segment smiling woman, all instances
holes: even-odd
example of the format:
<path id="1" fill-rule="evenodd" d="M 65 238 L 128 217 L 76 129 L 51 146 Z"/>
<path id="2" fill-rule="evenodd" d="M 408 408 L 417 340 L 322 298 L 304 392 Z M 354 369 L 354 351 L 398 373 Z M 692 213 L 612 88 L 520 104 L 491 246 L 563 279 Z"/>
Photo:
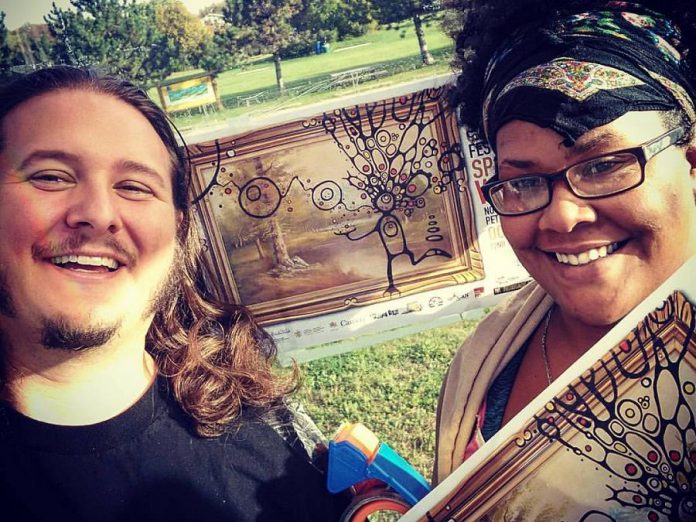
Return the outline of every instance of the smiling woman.
<path id="1" fill-rule="evenodd" d="M 468 4 L 458 38 L 458 49 L 467 73 L 459 77 L 458 98 L 466 124 L 480 128 L 496 152 L 497 173 L 483 188 L 486 199 L 500 215 L 503 231 L 521 262 L 535 280 L 482 322 L 454 359 L 441 394 L 438 415 L 436 479 L 440 481 L 583 354 L 615 324 L 696 253 L 696 144 L 693 127 L 696 117 L 690 48 L 696 46 L 696 12 L 691 2 L 659 2 L 660 13 L 648 8 L 657 2 L 632 3 L 580 0 L 567 2 L 493 2 Z"/>

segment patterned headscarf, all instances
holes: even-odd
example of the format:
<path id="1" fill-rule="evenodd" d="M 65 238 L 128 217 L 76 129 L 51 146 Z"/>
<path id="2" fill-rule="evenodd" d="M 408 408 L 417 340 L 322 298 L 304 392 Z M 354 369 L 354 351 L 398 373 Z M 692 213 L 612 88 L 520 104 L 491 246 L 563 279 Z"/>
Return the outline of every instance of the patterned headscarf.
<path id="1" fill-rule="evenodd" d="M 498 50 L 489 63 L 484 80 L 483 122 L 487 139 L 494 147 L 496 133 L 507 122 L 518 119 L 553 129 L 564 137 L 568 146 L 589 130 L 607 124 L 630 111 L 669 110 L 682 109 L 692 122 L 696 119 L 694 88 L 690 81 L 690 71 L 676 48 L 680 35 L 678 28 L 663 16 L 634 4 L 625 2 L 610 2 L 605 9 L 564 17 L 542 27 L 523 29 L 517 32 Z"/>

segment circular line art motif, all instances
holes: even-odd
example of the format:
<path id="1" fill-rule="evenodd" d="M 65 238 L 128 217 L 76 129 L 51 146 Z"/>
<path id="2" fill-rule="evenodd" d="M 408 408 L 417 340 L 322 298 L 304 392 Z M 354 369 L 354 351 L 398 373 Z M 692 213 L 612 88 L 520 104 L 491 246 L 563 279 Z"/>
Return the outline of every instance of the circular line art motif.
<path id="1" fill-rule="evenodd" d="M 277 185 L 269 177 L 257 177 L 247 182 L 240 188 L 239 197 L 239 202 L 240 206 L 244 212 L 253 217 L 260 218 L 271 216 L 279 207 L 282 200 L 282 195 Z"/>
<path id="2" fill-rule="evenodd" d="M 341 187 L 335 182 L 329 180 L 321 183 L 312 189 L 312 199 L 313 203 L 318 209 L 327 211 L 336 208 L 342 201 L 343 196 Z"/>

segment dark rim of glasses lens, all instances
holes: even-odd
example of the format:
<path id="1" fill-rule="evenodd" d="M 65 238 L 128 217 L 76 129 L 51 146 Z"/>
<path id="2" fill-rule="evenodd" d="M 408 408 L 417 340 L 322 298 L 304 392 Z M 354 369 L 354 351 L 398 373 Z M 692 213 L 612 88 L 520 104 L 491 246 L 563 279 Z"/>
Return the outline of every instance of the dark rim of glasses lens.
<path id="1" fill-rule="evenodd" d="M 543 209 L 551 203 L 553 184 L 556 180 L 563 180 L 575 196 L 581 199 L 598 199 L 618 195 L 633 189 L 641 185 L 645 178 L 645 166 L 649 160 L 659 153 L 671 146 L 677 144 L 686 133 L 686 127 L 680 126 L 672 129 L 647 142 L 637 146 L 606 153 L 579 161 L 555 173 L 543 174 L 532 174 L 515 178 L 511 180 L 500 180 L 497 173 L 487 182 L 482 185 L 481 189 L 486 200 L 499 215 L 506 216 L 520 216 L 530 214 Z M 636 158 L 641 168 L 641 176 L 637 182 L 618 190 L 596 195 L 584 195 L 577 192 L 567 178 L 568 171 L 579 165 L 607 156 L 611 156 L 626 153 L 632 153 Z M 492 190 L 510 181 L 522 180 L 527 178 L 543 179 L 547 189 L 547 199 L 545 204 L 532 209 L 519 212 L 507 212 L 496 207 L 492 195 Z"/>

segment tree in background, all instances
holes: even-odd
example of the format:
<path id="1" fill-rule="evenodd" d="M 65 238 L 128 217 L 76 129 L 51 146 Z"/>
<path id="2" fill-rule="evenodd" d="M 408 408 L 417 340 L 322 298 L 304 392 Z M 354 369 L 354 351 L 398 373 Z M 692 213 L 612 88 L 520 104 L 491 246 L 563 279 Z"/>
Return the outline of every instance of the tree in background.
<path id="1" fill-rule="evenodd" d="M 4 79 L 10 76 L 11 72 L 11 67 L 16 64 L 16 56 L 10 45 L 9 38 L 9 32 L 6 27 L 5 22 L 5 13 L 0 10 L 0 78 Z"/>
<path id="2" fill-rule="evenodd" d="M 111 72 L 142 84 L 150 84 L 167 76 L 172 70 L 166 65 L 169 61 L 158 55 L 161 50 L 157 48 L 161 38 L 157 28 L 155 8 L 153 4 L 138 3 L 134 0 L 70 0 L 74 10 L 62 9 L 53 4 L 51 10 L 44 18 L 52 35 L 56 40 L 53 50 L 55 62 L 86 66 L 101 67 Z"/>
<path id="3" fill-rule="evenodd" d="M 419 44 L 423 65 L 430 65 L 434 63 L 433 57 L 428 50 L 423 29 L 423 19 L 441 8 L 439 0 L 372 0 L 375 10 L 375 15 L 380 23 L 391 23 L 398 22 L 405 19 L 411 19 L 415 27 L 415 31 Z"/>
<path id="4" fill-rule="evenodd" d="M 208 14 L 222 14 L 225 6 L 225 2 L 226 1 L 222 0 L 217 3 L 210 4 L 200 9 L 198 16 L 201 18 Z"/>
<path id="5" fill-rule="evenodd" d="M 47 26 L 43 24 L 27 24 L 9 32 L 7 41 L 14 55 L 12 60 L 16 70 L 31 70 L 36 68 L 36 67 L 52 63 L 51 56 L 52 41 L 48 32 Z"/>
<path id="6" fill-rule="evenodd" d="M 336 0 L 337 5 L 332 22 L 337 31 L 338 40 L 364 35 L 372 22 L 374 21 L 372 4 L 371 0 Z"/>
<path id="7" fill-rule="evenodd" d="M 51 34 L 57 39 L 52 51 L 55 61 L 61 63 L 96 66 L 144 85 L 152 85 L 165 78 L 173 72 L 203 65 L 208 70 L 221 70 L 224 65 L 223 61 L 224 55 L 216 49 L 213 32 L 202 24 L 201 20 L 187 11 L 181 0 L 154 0 L 146 4 L 135 0 L 71 0 L 72 10 L 58 8 L 55 4 L 45 18 Z"/>
<path id="8" fill-rule="evenodd" d="M 271 54 L 274 61 L 277 86 L 280 93 L 284 93 L 285 89 L 281 65 L 281 59 L 284 51 L 299 42 L 304 36 L 292 25 L 291 20 L 302 10 L 302 0 L 226 0 L 226 5 L 223 14 L 228 25 L 225 34 L 230 43 L 246 56 L 252 56 L 265 53 Z"/>
<path id="9" fill-rule="evenodd" d="M 372 14 L 372 5 L 370 0 L 302 0 L 302 9 L 290 22 L 301 32 L 306 32 L 309 40 L 336 41 L 365 34 L 369 25 L 373 21 Z"/>
<path id="10" fill-rule="evenodd" d="M 159 61 L 157 68 L 162 70 L 177 71 L 197 67 L 202 57 L 201 52 L 214 52 L 212 30 L 204 26 L 200 19 L 189 12 L 181 0 L 151 0 L 154 8 L 157 33 L 157 40 L 156 44 L 157 54 L 154 58 Z"/>

